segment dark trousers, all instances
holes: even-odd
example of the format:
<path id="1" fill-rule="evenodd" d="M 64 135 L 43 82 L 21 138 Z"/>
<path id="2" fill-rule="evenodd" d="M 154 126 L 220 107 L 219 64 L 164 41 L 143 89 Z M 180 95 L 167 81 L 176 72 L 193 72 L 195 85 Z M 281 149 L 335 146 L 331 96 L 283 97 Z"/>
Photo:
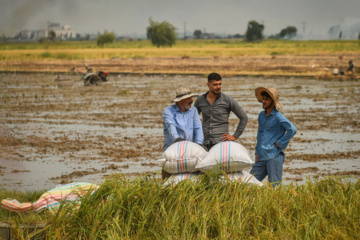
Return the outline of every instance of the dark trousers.
<path id="1" fill-rule="evenodd" d="M 204 145 L 206 146 L 208 151 L 215 145 L 217 145 L 210 142 L 209 143 L 209 144 Z"/>

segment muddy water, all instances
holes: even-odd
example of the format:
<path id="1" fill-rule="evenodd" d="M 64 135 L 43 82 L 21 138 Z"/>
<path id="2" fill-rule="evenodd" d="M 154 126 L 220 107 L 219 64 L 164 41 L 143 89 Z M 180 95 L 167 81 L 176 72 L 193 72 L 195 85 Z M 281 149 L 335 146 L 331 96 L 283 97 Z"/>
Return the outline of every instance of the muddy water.
<path id="1" fill-rule="evenodd" d="M 161 156 L 163 139 L 162 120 L 161 115 L 164 108 L 169 105 L 174 96 L 174 88 L 187 84 L 195 93 L 203 93 L 207 90 L 205 77 L 191 76 L 112 76 L 110 81 L 95 87 L 84 87 L 78 76 L 66 76 L 74 81 L 72 85 L 59 85 L 52 74 L 0 74 L 0 188 L 23 190 L 50 189 L 57 185 L 75 181 L 101 183 L 106 176 L 121 172 L 129 176 L 145 173 L 159 174 L 160 168 L 157 161 Z M 298 127 L 298 132 L 288 146 L 284 168 L 284 176 L 285 184 L 303 184 L 307 178 L 313 179 L 328 176 L 351 176 L 356 179 L 360 174 L 360 119 L 360 83 L 355 81 L 321 80 L 294 78 L 264 78 L 224 77 L 223 82 L 223 92 L 233 96 L 247 112 L 249 120 L 246 130 L 239 140 L 250 152 L 254 156 L 257 128 L 257 116 L 262 109 L 254 95 L 254 89 L 259 86 L 279 88 L 280 100 L 284 107 L 284 114 Z M 235 130 L 237 123 L 236 117 L 232 114 L 230 118 L 231 132 Z"/>

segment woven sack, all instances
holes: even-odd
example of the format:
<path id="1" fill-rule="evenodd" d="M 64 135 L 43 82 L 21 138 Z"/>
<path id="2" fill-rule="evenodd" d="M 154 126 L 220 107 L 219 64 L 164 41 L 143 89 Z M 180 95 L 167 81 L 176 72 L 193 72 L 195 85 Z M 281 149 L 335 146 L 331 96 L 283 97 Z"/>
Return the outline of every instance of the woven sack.
<path id="1" fill-rule="evenodd" d="M 161 159 L 158 161 L 161 163 L 163 170 L 169 173 L 174 174 L 183 173 L 187 172 L 190 173 L 196 171 L 195 166 L 197 165 L 197 161 L 203 159 L 207 155 L 207 151 L 202 147 L 194 142 L 186 141 L 182 141 L 173 144 L 169 147 L 163 153 Z"/>
<path id="2" fill-rule="evenodd" d="M 172 175 L 165 181 L 164 186 L 169 185 L 175 185 L 182 181 L 184 181 L 186 179 L 190 180 L 195 181 L 197 180 L 200 173 L 179 173 L 181 174 L 176 174 Z"/>
<path id="3" fill-rule="evenodd" d="M 257 186 L 263 186 L 264 184 L 258 180 L 251 174 L 248 172 L 244 170 L 239 172 L 233 173 L 229 173 L 225 175 L 227 176 L 221 175 L 220 178 L 225 182 L 233 182 L 240 181 L 246 183 L 259 185 Z"/>
<path id="4" fill-rule="evenodd" d="M 206 172 L 210 170 L 214 171 L 216 173 L 220 173 L 223 171 L 227 173 L 241 172 L 245 168 L 252 166 L 254 163 L 250 157 L 249 153 L 245 147 L 238 143 L 231 141 L 227 141 L 225 142 L 221 142 L 212 147 L 204 159 L 200 159 L 197 164 L 195 168 L 196 170 L 200 170 L 202 172 Z"/>

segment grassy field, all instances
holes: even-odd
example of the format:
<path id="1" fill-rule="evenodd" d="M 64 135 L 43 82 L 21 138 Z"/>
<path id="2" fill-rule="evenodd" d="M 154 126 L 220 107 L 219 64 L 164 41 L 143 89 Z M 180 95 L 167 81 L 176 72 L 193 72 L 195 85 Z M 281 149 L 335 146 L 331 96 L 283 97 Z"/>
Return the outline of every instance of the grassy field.
<path id="1" fill-rule="evenodd" d="M 304 186 L 289 185 L 274 189 L 268 186 L 261 187 L 239 183 L 223 183 L 217 180 L 215 175 L 204 175 L 198 183 L 185 181 L 177 185 L 164 187 L 159 181 L 152 177 L 140 177 L 130 180 L 120 175 L 114 175 L 104 182 L 96 192 L 83 198 L 81 207 L 75 211 L 71 205 L 63 206 L 62 213 L 54 216 L 26 214 L 11 214 L 1 209 L 0 219 L 5 220 L 15 225 L 21 222 L 42 222 L 47 226 L 41 230 L 50 239 L 356 239 L 360 230 L 360 210 L 359 206 L 360 198 L 360 182 L 350 183 L 343 183 L 339 178 L 329 178 L 314 182 L 308 181 Z M 29 193 L 22 195 L 22 200 L 36 200 L 39 194 Z M 15 231 L 19 236 L 23 234 L 22 230 L 15 227 Z M 1 197 L 5 196 L 5 191 L 0 191 Z M 12 197 L 21 197 L 14 192 Z"/>
<path id="2" fill-rule="evenodd" d="M 269 40 L 256 43 L 252 43 L 231 39 L 219 39 L 215 40 L 179 40 L 175 46 L 164 48 L 153 47 L 148 40 L 134 41 L 118 41 L 101 47 L 97 46 L 95 41 L 69 42 L 50 42 L 40 43 L 36 42 L 24 43 L 0 43 L 0 71 L 15 72 L 68 72 L 71 68 L 84 69 L 85 64 L 97 69 L 105 70 L 113 73 L 152 74 L 208 74 L 210 70 L 226 75 L 297 76 L 305 76 L 322 77 L 335 68 L 346 70 L 349 60 L 353 60 L 357 68 L 356 73 L 360 72 L 358 65 L 360 61 L 360 42 L 355 40 L 307 41 Z"/>
<path id="3" fill-rule="evenodd" d="M 359 41 L 353 40 L 313 41 L 297 41 L 275 40 L 268 40 L 257 43 L 251 43 L 240 40 L 223 39 L 221 40 L 178 40 L 176 45 L 170 48 L 158 48 L 152 45 L 148 40 L 134 41 L 120 41 L 100 47 L 96 46 L 96 41 L 39 43 L 35 42 L 27 43 L 0 43 L 0 61 L 15 61 L 38 60 L 54 59 L 63 60 L 109 59 L 116 56 L 122 59 L 135 58 L 164 57 L 235 57 L 239 56 L 276 55 L 355 55 L 359 53 L 360 48 Z"/>
<path id="4" fill-rule="evenodd" d="M 184 182 L 173 187 L 163 187 L 162 183 L 153 177 L 140 177 L 130 180 L 121 175 L 114 175 L 101 185 L 96 193 L 83 199 L 81 209 L 75 210 L 70 206 L 64 206 L 62 213 L 54 216 L 43 213 L 37 214 L 16 214 L 0 209 L 0 221 L 12 224 L 14 233 L 20 240 L 24 230 L 20 228 L 19 224 L 43 223 L 47 226 L 42 230 L 48 239 L 357 239 L 360 228 L 360 182 L 344 183 L 338 178 L 330 178 L 307 183 L 299 186 L 287 185 L 275 190 L 269 187 L 259 187 L 236 183 L 222 184 L 213 176 L 206 176 L 198 183 Z M 139 41 L 117 42 L 99 49 L 94 42 L 61 42 L 40 44 L 36 43 L 0 43 L 0 62 L 12 62 L 2 69 L 16 70 L 26 62 L 40 61 L 30 69 L 40 69 L 42 64 L 53 61 L 110 59 L 116 56 L 130 61 L 103 61 L 99 67 L 110 68 L 111 64 L 116 65 L 114 72 L 150 72 L 162 73 L 171 72 L 168 67 L 178 64 L 184 68 L 174 68 L 173 73 L 189 71 L 189 66 L 196 65 L 190 73 L 217 71 L 224 73 L 242 73 L 246 70 L 255 74 L 268 72 L 277 74 L 299 72 L 299 74 L 310 74 L 321 73 L 325 67 L 338 67 L 339 57 L 344 55 L 359 58 L 359 41 L 266 41 L 259 43 L 247 43 L 236 40 L 179 41 L 173 48 L 158 48 L 151 46 L 148 41 Z M 44 191 L 24 193 L 0 189 L 0 199 L 15 198 L 21 202 L 37 200 Z M 132 59 L 158 58 L 176 57 L 181 59 L 172 60 L 168 63 L 154 60 L 136 62 Z M 221 63 L 227 68 L 219 70 L 218 58 L 228 58 Z M 192 58 L 212 58 L 209 60 L 202 60 L 191 62 Z M 348 58 L 343 57 L 341 65 L 346 66 Z M 72 63 L 63 67 L 63 72 L 72 67 Z M 333 62 L 326 62 L 329 56 L 333 57 Z M 50 68 L 46 71 L 56 71 L 58 68 Z M 247 63 L 245 58 L 250 59 L 248 65 L 239 65 Z M 157 68 L 145 68 L 152 64 Z M 293 61 L 293 56 L 301 56 Z M 187 55 L 191 60 L 182 58 Z M 4 95 L 4 99 L 9 99 L 8 95 Z M 92 94 L 92 89 L 85 91 Z M 157 66 L 158 61 L 164 65 Z M 33 98 L 38 99 L 36 93 Z"/>

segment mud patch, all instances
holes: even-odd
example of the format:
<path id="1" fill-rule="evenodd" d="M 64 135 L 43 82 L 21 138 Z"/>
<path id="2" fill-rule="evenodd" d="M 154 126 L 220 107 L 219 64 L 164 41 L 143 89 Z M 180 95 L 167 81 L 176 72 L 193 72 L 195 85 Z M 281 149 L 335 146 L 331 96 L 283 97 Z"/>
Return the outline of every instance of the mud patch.
<path id="1" fill-rule="evenodd" d="M 163 140 L 162 112 L 174 97 L 176 86 L 188 85 L 193 92 L 201 94 L 207 91 L 205 76 L 168 76 L 164 75 L 142 76 L 129 76 L 125 75 L 113 76 L 110 81 L 94 87 L 84 87 L 79 81 L 70 88 L 58 88 L 54 74 L 15 74 L 0 74 L 0 188 L 27 190 L 39 190 L 52 188 L 59 184 L 75 181 L 85 181 L 95 183 L 101 183 L 105 177 L 121 172 L 130 177 L 142 174 L 153 174 L 159 177 L 160 169 L 157 160 L 161 157 Z M 360 134 L 359 123 L 360 107 L 358 103 L 360 99 L 360 82 L 333 79 L 325 80 L 293 78 L 277 78 L 229 77 L 223 76 L 223 91 L 234 97 L 248 114 L 249 121 L 244 133 L 237 141 L 246 147 L 253 158 L 257 131 L 257 117 L 262 108 L 254 96 L 254 89 L 260 86 L 279 88 L 280 100 L 284 107 L 284 115 L 292 121 L 298 129 L 297 135 L 293 138 L 285 152 L 286 156 L 284 171 L 285 185 L 294 182 L 301 184 L 309 177 L 314 178 L 337 175 L 344 176 L 350 174 L 358 178 L 360 154 Z M 234 132 L 237 125 L 236 115 L 230 114 L 230 133 Z"/>

